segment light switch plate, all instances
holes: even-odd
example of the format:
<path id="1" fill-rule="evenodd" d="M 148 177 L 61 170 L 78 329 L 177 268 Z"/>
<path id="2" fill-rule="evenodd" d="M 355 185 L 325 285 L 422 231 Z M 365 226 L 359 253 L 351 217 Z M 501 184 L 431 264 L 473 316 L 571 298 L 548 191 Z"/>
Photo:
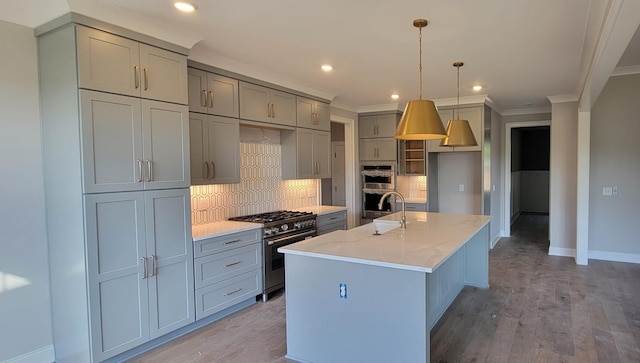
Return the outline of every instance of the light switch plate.
<path id="1" fill-rule="evenodd" d="M 603 195 L 606 196 L 611 196 L 613 195 L 612 188 L 613 187 L 603 187 Z"/>

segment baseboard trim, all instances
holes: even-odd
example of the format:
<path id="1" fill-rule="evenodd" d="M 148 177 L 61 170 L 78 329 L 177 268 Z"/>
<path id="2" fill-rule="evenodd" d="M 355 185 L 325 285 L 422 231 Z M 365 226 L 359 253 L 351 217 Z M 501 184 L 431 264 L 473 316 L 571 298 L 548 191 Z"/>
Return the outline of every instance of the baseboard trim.
<path id="1" fill-rule="evenodd" d="M 640 254 L 635 254 L 615 252 L 595 250 L 588 250 L 588 259 L 603 260 L 609 261 L 620 262 L 633 263 L 640 264 Z"/>
<path id="2" fill-rule="evenodd" d="M 576 254 L 576 250 L 575 249 L 567 248 L 555 247 L 551 247 L 550 246 L 548 255 L 555 256 L 567 257 L 571 257 L 575 258 Z"/>
<path id="3" fill-rule="evenodd" d="M 51 363 L 55 361 L 55 355 L 54 346 L 51 344 L 38 349 L 10 359 L 4 361 L 1 363 L 34 363 L 38 362 L 45 363 Z"/>
<path id="4" fill-rule="evenodd" d="M 500 239 L 502 234 L 501 232 L 500 234 L 495 237 L 494 238 L 491 242 L 490 245 L 490 249 L 493 249 Z"/>

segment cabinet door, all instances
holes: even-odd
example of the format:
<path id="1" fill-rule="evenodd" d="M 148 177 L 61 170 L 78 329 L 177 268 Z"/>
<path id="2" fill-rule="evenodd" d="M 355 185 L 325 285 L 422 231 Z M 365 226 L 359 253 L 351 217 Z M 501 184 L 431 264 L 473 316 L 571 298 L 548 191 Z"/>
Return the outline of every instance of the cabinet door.
<path id="1" fill-rule="evenodd" d="M 316 131 L 314 134 L 313 151 L 315 170 L 315 178 L 331 178 L 331 151 L 330 132 Z"/>
<path id="2" fill-rule="evenodd" d="M 428 152 L 451 152 L 454 150 L 450 147 L 440 146 L 442 139 L 437 139 L 435 140 L 427 140 L 427 146 Z M 442 109 L 438 111 L 445 130 L 449 120 L 454 119 L 454 114 L 453 109 Z"/>
<path id="3" fill-rule="evenodd" d="M 378 144 L 377 139 L 359 139 L 359 150 L 360 160 L 377 160 L 378 148 Z"/>
<path id="4" fill-rule="evenodd" d="M 149 341 L 148 287 L 144 260 L 146 256 L 144 197 L 144 192 L 88 194 L 84 197 L 85 215 L 89 295 L 90 325 L 94 361 L 101 361 Z"/>
<path id="5" fill-rule="evenodd" d="M 377 137 L 394 137 L 396 130 L 396 114 L 390 114 L 388 115 L 380 115 L 376 116 L 377 130 Z"/>
<path id="6" fill-rule="evenodd" d="M 188 107 L 180 105 L 148 100 L 142 100 L 143 116 L 144 163 L 145 179 L 145 189 L 183 188 L 190 186 L 189 128 Z"/>
<path id="7" fill-rule="evenodd" d="M 314 131 L 305 129 L 299 128 L 296 130 L 297 135 L 297 175 L 299 179 L 310 179 L 317 178 L 315 171 L 316 171 L 313 155 L 314 149 Z"/>
<path id="8" fill-rule="evenodd" d="M 208 104 L 208 112 L 215 115 L 239 118 L 238 85 L 238 81 L 230 78 L 210 73 L 207 74 Z"/>
<path id="9" fill-rule="evenodd" d="M 82 157 L 84 193 L 108 192 L 134 190 L 142 190 L 144 176 L 141 111 L 140 100 L 136 98 L 86 90 L 80 90 L 80 103 L 82 119 Z"/>
<path id="10" fill-rule="evenodd" d="M 250 83 L 240 82 L 239 86 L 240 110 L 240 118 L 242 119 L 266 122 L 272 121 L 269 116 L 271 113 L 269 108 L 270 106 L 270 94 L 268 88 L 255 85 Z"/>
<path id="11" fill-rule="evenodd" d="M 207 72 L 198 69 L 188 68 L 188 99 L 189 111 L 193 112 L 206 113 L 208 112 L 208 100 Z"/>
<path id="12" fill-rule="evenodd" d="M 146 246 L 146 255 L 149 259 L 148 267 L 149 275 L 149 308 L 150 340 L 163 335 L 195 321 L 193 262 L 193 246 L 191 236 L 191 213 L 189 188 L 145 192 Z"/>
<path id="13" fill-rule="evenodd" d="M 204 114 L 194 113 L 189 113 L 190 157 L 190 165 L 191 185 L 200 185 L 209 183 L 210 166 L 208 164 L 209 161 L 208 156 L 208 143 L 209 139 L 208 130 L 208 116 Z"/>
<path id="14" fill-rule="evenodd" d="M 315 101 L 313 100 L 301 97 L 297 97 L 297 127 L 312 128 L 312 129 L 316 128 L 315 107 Z"/>
<path id="15" fill-rule="evenodd" d="M 391 160 L 395 161 L 397 157 L 397 143 L 396 139 L 392 138 L 379 138 L 378 141 L 378 147 L 377 160 Z"/>
<path id="16" fill-rule="evenodd" d="M 137 42 L 108 33 L 77 25 L 77 47 L 79 86 L 81 88 L 96 90 L 125 95 L 140 96 L 140 87 L 139 46 Z"/>
<path id="17" fill-rule="evenodd" d="M 209 116 L 208 129 L 208 152 L 211 171 L 209 176 L 210 183 L 217 184 L 240 183 L 239 138 L 239 120 L 231 118 L 216 116 Z"/>
<path id="18" fill-rule="evenodd" d="M 359 124 L 358 128 L 359 132 L 359 138 L 372 138 L 377 137 L 377 131 L 376 116 L 363 116 L 358 118 Z"/>
<path id="19" fill-rule="evenodd" d="M 331 131 L 330 120 L 330 105 L 326 103 L 322 102 L 316 101 L 315 105 L 316 117 L 317 117 L 316 128 L 320 130 L 327 131 Z"/>
<path id="20" fill-rule="evenodd" d="M 283 125 L 292 126 L 296 126 L 296 97 L 292 94 L 287 93 L 274 90 L 270 90 L 270 96 L 272 107 L 271 118 L 271 122 Z"/>
<path id="21" fill-rule="evenodd" d="M 187 60 L 186 56 L 140 43 L 141 96 L 145 98 L 188 105 L 188 91 Z"/>

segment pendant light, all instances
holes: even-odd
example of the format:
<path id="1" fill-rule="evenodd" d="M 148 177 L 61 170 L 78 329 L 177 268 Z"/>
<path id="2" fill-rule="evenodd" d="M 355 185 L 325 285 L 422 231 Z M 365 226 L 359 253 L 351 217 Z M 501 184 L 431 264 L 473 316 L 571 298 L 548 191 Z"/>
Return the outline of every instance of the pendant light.
<path id="1" fill-rule="evenodd" d="M 454 62 L 453 66 L 457 68 L 457 118 L 455 119 L 449 120 L 446 131 L 448 136 L 441 141 L 440 146 L 449 146 L 453 147 L 466 146 L 477 146 L 477 142 L 470 127 L 468 120 L 461 120 L 459 108 L 460 102 L 460 95 L 459 74 L 460 68 L 465 64 L 462 62 Z"/>
<path id="2" fill-rule="evenodd" d="M 447 136 L 441 120 L 433 101 L 422 99 L 422 28 L 428 26 L 428 21 L 424 19 L 417 19 L 413 21 L 413 25 L 419 29 L 420 56 L 419 73 L 420 81 L 419 79 L 420 88 L 419 99 L 408 102 L 396 130 L 395 138 L 403 140 L 422 140 L 441 139 Z"/>

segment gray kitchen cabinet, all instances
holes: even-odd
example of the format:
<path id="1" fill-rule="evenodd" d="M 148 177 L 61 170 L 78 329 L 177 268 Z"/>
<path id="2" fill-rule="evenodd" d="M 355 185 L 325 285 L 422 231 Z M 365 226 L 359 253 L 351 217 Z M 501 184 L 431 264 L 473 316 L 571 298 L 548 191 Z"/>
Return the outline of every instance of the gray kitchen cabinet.
<path id="1" fill-rule="evenodd" d="M 239 86 L 240 119 L 264 122 L 295 127 L 296 125 L 296 96 L 288 93 L 249 83 L 240 81 Z"/>
<path id="2" fill-rule="evenodd" d="M 464 107 L 460 107 L 459 114 L 459 118 L 457 108 L 440 108 L 438 111 L 444 126 L 446 128 L 448 121 L 454 118 L 468 120 L 474 136 L 478 144 L 477 146 L 457 147 L 440 146 L 442 139 L 427 141 L 427 150 L 430 152 L 452 152 L 475 151 L 481 151 L 484 138 L 483 125 L 484 125 L 483 116 L 484 107 L 481 104 L 480 106 Z"/>
<path id="3" fill-rule="evenodd" d="M 297 97 L 297 126 L 300 127 L 325 131 L 330 131 L 331 128 L 330 123 L 330 109 L 329 104 L 322 102 L 298 96 Z"/>
<path id="4" fill-rule="evenodd" d="M 218 116 L 201 114 L 192 112 L 189 116 L 191 175 L 191 185 L 208 184 L 219 184 L 240 183 L 239 119 Z"/>
<path id="5" fill-rule="evenodd" d="M 261 294 L 263 289 L 263 249 L 261 229 L 253 229 L 253 230 L 238 232 L 210 238 L 194 242 L 195 297 L 196 320 L 198 320 L 216 313 L 243 301 Z"/>
<path id="6" fill-rule="evenodd" d="M 359 143 L 360 161 L 395 161 L 397 157 L 397 141 L 393 138 L 372 138 L 370 139 L 360 139 Z"/>
<path id="7" fill-rule="evenodd" d="M 190 194 L 187 188 L 153 191 L 94 194 L 85 196 L 88 273 L 90 326 L 94 360 L 100 361 L 126 351 L 155 338 L 195 321 L 193 266 L 193 247 L 190 234 Z"/>
<path id="8" fill-rule="evenodd" d="M 238 86 L 238 80 L 190 67 L 188 68 L 189 106 L 189 111 L 228 117 L 239 117 Z"/>
<path id="9" fill-rule="evenodd" d="M 49 260 L 49 282 L 51 286 L 51 313 L 54 327 L 52 334 L 56 343 L 55 362 L 97 362 L 108 359 L 194 321 L 193 259 L 191 238 L 189 178 L 190 174 L 187 93 L 186 49 L 91 19 L 71 16 L 84 25 L 72 22 L 36 29 L 37 36 L 44 179 Z M 123 31 L 126 38 L 88 28 L 86 26 Z M 173 50 L 180 53 L 175 61 Z M 170 94 L 183 97 L 164 97 Z"/>
<path id="10" fill-rule="evenodd" d="M 293 131 L 281 131 L 282 159 L 282 179 L 312 179 L 327 178 L 331 177 L 331 144 L 329 132 L 300 128 Z"/>
<path id="11" fill-rule="evenodd" d="M 424 202 L 405 202 L 405 210 L 408 211 L 414 211 L 427 212 L 427 203 L 426 201 Z M 398 199 L 396 199 L 396 211 L 401 211 L 402 209 L 401 205 L 401 201 Z"/>
<path id="12" fill-rule="evenodd" d="M 316 220 L 317 234 L 320 235 L 332 232 L 338 230 L 347 230 L 347 212 L 348 211 L 344 210 L 340 211 L 318 215 Z"/>
<path id="13" fill-rule="evenodd" d="M 361 116 L 359 118 L 359 138 L 385 138 L 394 137 L 398 119 L 397 113 L 392 114 Z"/>
<path id="14" fill-rule="evenodd" d="M 85 90 L 80 90 L 80 105 L 82 118 L 82 150 L 84 193 L 189 187 L 189 170 L 188 157 L 189 147 L 187 110 L 186 106 L 100 92 Z"/>
<path id="15" fill-rule="evenodd" d="M 155 47 L 99 30 L 82 26 L 77 26 L 77 35 L 78 79 L 80 88 L 89 89 L 182 104 L 188 104 L 187 88 L 186 56 Z"/>

